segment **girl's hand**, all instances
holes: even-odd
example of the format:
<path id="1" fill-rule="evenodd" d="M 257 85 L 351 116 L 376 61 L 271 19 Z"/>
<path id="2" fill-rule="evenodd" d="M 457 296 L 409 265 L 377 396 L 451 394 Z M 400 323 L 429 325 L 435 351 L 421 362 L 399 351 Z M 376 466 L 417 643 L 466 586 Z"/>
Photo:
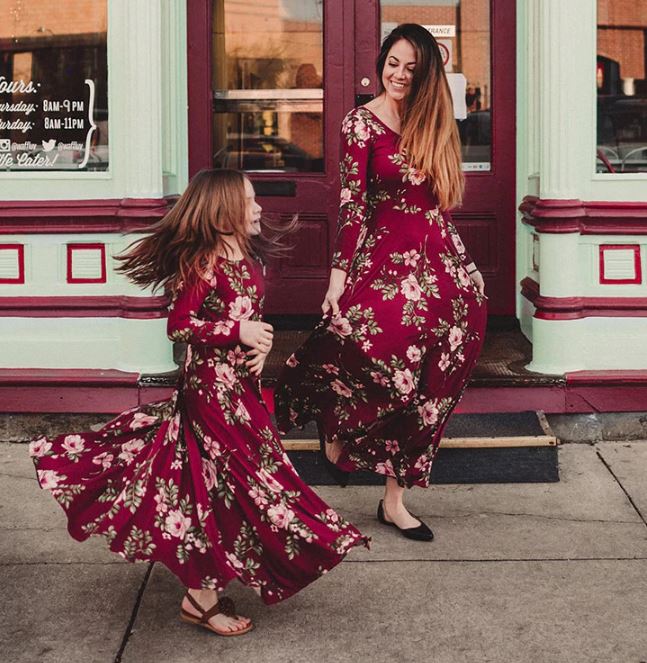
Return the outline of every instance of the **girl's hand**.
<path id="1" fill-rule="evenodd" d="M 256 376 L 261 376 L 262 371 L 268 354 L 255 349 L 247 353 L 247 356 L 252 358 L 246 362 L 246 365 L 249 369 L 252 374 Z"/>
<path id="2" fill-rule="evenodd" d="M 481 295 L 485 296 L 485 283 L 481 273 L 478 269 L 470 274 L 470 277 L 472 281 Z"/>
<path id="3" fill-rule="evenodd" d="M 336 268 L 332 268 L 331 270 L 328 289 L 321 307 L 324 315 L 325 315 L 332 309 L 333 316 L 339 315 L 339 307 L 338 303 L 344 291 L 346 279 L 346 272 Z"/>
<path id="4" fill-rule="evenodd" d="M 260 321 L 240 320 L 240 342 L 254 349 L 267 354 L 271 350 L 273 339 L 273 328 L 270 324 Z"/>

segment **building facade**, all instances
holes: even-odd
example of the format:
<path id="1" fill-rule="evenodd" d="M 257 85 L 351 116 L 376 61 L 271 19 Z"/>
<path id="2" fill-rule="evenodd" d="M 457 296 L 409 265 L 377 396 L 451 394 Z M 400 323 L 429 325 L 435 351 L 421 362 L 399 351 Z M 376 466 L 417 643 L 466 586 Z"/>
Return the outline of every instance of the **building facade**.
<path id="1" fill-rule="evenodd" d="M 303 222 L 291 256 L 271 265 L 268 312 L 298 322 L 316 314 L 325 287 L 336 222 L 339 127 L 345 112 L 378 91 L 374 65 L 381 38 L 400 22 L 425 24 L 441 44 L 461 135 L 467 186 L 465 204 L 453 214 L 466 244 L 485 275 L 493 321 L 516 321 L 534 348 L 528 370 L 588 386 L 632 386 L 632 393 L 647 393 L 647 0 L 235 0 L 59 0 L 55 12 L 45 0 L 0 0 L 0 407 L 4 411 L 114 411 L 156 396 L 156 377 L 174 370 L 172 348 L 164 333 L 166 300 L 162 294 L 141 291 L 115 272 L 113 257 L 167 211 L 192 174 L 206 167 L 236 167 L 249 172 L 265 211 L 282 220 L 298 212 Z"/>

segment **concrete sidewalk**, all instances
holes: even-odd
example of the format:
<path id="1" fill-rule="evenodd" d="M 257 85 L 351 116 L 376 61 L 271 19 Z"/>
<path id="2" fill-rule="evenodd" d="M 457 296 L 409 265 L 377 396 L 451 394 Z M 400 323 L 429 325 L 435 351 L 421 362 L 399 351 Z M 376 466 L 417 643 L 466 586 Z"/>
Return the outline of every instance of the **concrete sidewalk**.
<path id="1" fill-rule="evenodd" d="M 80 545 L 67 536 L 63 514 L 52 498 L 37 487 L 26 445 L 0 444 L 0 580 L 3 590 L 0 638 L 0 660 L 4 663 L 158 663 L 262 663 L 411 662 L 452 663 L 646 663 L 647 654 L 647 442 L 596 443 L 560 447 L 560 484 L 445 485 L 411 492 L 409 506 L 433 527 L 437 539 L 431 544 L 410 542 L 376 522 L 374 514 L 381 490 L 375 487 L 320 488 L 321 495 L 374 539 L 371 551 L 354 550 L 343 564 L 299 594 L 276 607 L 264 607 L 252 592 L 233 584 L 228 593 L 258 626 L 250 635 L 226 640 L 177 621 L 183 588 L 163 566 L 128 565 L 110 554 L 101 538 Z"/>

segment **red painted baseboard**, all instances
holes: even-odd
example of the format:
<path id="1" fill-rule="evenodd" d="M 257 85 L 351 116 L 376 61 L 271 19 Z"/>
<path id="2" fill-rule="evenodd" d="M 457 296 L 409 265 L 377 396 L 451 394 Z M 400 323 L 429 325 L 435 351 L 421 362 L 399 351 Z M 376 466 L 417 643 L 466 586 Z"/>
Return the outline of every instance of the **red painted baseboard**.
<path id="1" fill-rule="evenodd" d="M 0 413 L 101 413 L 116 414 L 132 407 L 168 398 L 174 390 L 171 386 L 141 383 L 137 374 L 118 371 L 23 369 L 0 369 Z M 580 371 L 567 374 L 563 384 L 473 387 L 467 389 L 456 410 L 457 413 L 489 413 L 537 410 L 554 413 L 637 412 L 647 411 L 647 370 L 631 371 Z M 263 387 L 263 396 L 271 412 L 274 408 L 272 387 Z"/>

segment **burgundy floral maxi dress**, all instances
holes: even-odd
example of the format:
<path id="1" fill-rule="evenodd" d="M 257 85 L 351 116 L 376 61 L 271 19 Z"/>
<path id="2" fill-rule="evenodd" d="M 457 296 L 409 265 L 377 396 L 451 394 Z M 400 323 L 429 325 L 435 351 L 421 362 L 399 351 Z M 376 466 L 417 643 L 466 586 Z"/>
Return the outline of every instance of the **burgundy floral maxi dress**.
<path id="1" fill-rule="evenodd" d="M 340 562 L 351 547 L 368 542 L 357 530 L 328 507 L 297 475 L 283 448 L 261 397 L 259 382 L 246 368 L 247 355 L 239 340 L 240 320 L 260 319 L 263 297 L 262 269 L 256 262 L 219 259 L 216 275 L 208 282 L 201 279 L 181 290 L 171 308 L 168 321 L 170 339 L 189 343 L 180 386 L 170 399 L 124 412 L 97 432 L 63 435 L 52 439 L 40 438 L 29 445 L 41 487 L 50 490 L 67 514 L 69 534 L 81 541 L 97 533 L 107 537 L 111 549 L 129 560 L 162 561 L 187 587 L 221 589 L 234 577 L 258 591 L 267 604 L 286 599 Z"/>
<path id="2" fill-rule="evenodd" d="M 471 262 L 448 214 L 440 211 L 435 195 L 422 173 L 409 166 L 399 149 L 399 136 L 363 106 L 350 111 L 342 123 L 341 205 L 336 246 L 332 265 L 349 273 L 337 318 L 324 317 L 303 346 L 288 359 L 275 393 L 277 420 L 283 432 L 316 419 L 323 438 L 340 440 L 344 447 L 336 466 L 347 471 L 365 469 L 397 479 L 401 486 L 428 486 L 432 464 L 446 421 L 462 394 L 481 348 L 486 320 L 485 301 L 463 267 Z"/>

